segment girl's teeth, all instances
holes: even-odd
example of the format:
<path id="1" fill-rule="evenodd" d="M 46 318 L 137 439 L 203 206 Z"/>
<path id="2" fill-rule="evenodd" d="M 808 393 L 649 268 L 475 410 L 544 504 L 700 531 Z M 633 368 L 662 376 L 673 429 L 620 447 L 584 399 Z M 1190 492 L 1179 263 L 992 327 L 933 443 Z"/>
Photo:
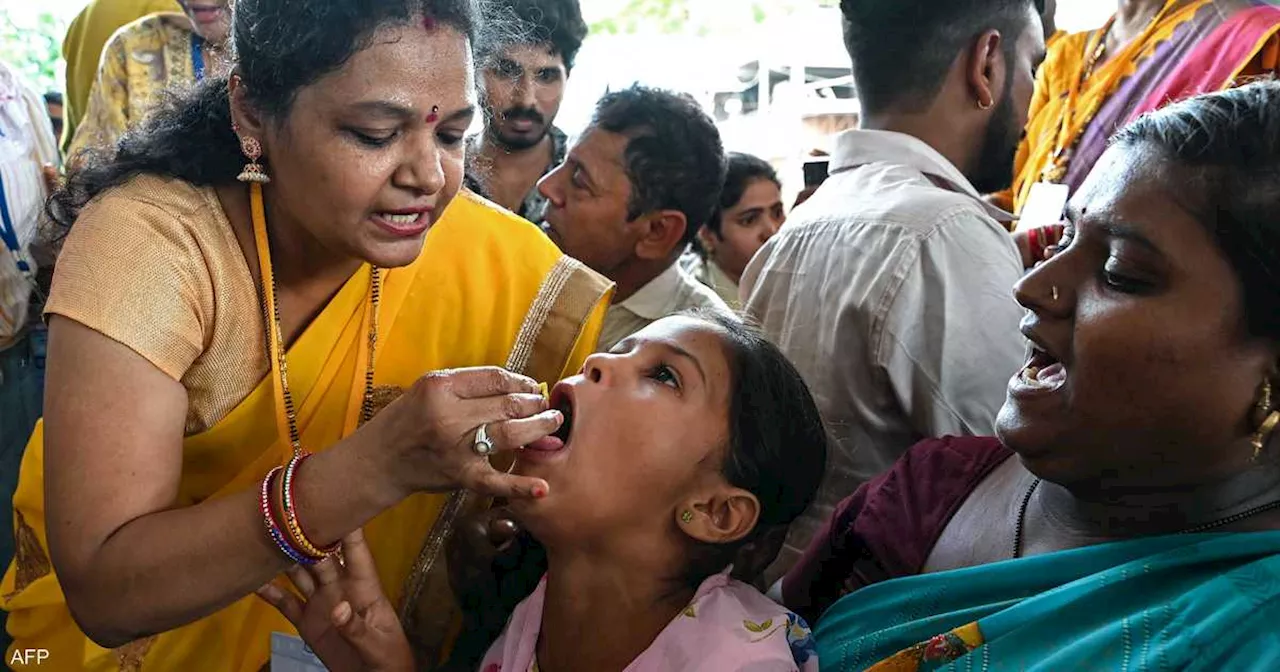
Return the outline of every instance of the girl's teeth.
<path id="1" fill-rule="evenodd" d="M 387 214 L 383 216 L 385 220 L 393 224 L 413 224 L 418 218 L 418 214 Z"/>

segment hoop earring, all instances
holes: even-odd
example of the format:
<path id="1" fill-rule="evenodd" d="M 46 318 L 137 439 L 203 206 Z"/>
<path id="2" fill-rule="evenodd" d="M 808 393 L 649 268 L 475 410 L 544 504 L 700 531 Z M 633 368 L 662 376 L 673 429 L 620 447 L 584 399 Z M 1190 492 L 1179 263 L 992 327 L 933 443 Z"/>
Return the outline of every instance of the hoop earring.
<path id="1" fill-rule="evenodd" d="M 978 108 L 983 111 L 988 111 L 993 108 L 995 103 L 994 100 L 984 103 L 980 99 L 977 103 Z"/>
<path id="2" fill-rule="evenodd" d="M 242 151 L 248 160 L 241 173 L 237 176 L 237 180 L 244 183 L 254 183 L 265 184 L 271 181 L 264 168 L 258 161 L 262 154 L 261 144 L 257 139 L 251 136 L 241 136 L 240 141 Z"/>

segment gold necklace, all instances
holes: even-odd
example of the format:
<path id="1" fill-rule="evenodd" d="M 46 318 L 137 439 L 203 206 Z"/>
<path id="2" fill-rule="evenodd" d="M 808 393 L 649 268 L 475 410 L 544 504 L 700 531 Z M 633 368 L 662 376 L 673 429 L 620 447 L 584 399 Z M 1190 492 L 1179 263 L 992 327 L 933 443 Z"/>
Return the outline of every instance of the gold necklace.
<path id="1" fill-rule="evenodd" d="M 276 401 L 277 425 L 282 435 L 286 437 L 295 457 L 303 453 L 297 422 L 297 414 L 289 384 L 287 363 L 282 333 L 276 281 L 271 262 L 261 184 L 250 184 L 251 211 L 263 291 L 263 306 L 268 330 L 267 343 Z M 370 299 L 366 309 L 366 320 L 368 324 L 368 337 L 356 362 L 363 358 L 366 363 L 364 374 L 364 389 L 357 423 L 366 422 L 373 414 L 374 362 L 378 336 L 378 316 L 381 294 L 381 269 L 370 267 Z"/>

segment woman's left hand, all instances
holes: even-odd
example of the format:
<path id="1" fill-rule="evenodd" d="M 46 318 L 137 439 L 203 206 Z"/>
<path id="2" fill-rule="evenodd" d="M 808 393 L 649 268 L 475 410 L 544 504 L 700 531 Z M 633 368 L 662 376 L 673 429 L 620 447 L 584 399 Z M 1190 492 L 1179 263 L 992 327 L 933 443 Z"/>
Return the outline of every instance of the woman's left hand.
<path id="1" fill-rule="evenodd" d="M 272 584 L 265 585 L 256 593 L 283 614 L 297 629 L 302 639 L 331 672 L 363 671 L 386 672 L 410 672 L 415 668 L 412 650 L 394 609 L 382 589 L 371 552 L 365 542 L 361 531 L 357 530 L 342 540 L 342 563 L 332 557 L 310 568 L 295 567 L 287 572 L 298 594 Z"/>

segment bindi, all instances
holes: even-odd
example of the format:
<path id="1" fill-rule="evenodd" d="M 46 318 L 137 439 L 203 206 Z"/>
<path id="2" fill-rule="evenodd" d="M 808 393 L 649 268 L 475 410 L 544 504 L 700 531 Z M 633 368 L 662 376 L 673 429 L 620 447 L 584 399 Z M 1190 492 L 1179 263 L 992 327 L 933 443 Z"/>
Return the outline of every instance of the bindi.
<path id="1" fill-rule="evenodd" d="M 432 30 L 437 26 L 436 21 L 433 17 L 429 16 L 425 16 L 422 21 L 423 28 L 428 31 Z"/>
<path id="2" fill-rule="evenodd" d="M 439 105 L 433 105 L 430 112 L 426 118 L 426 123 L 431 124 L 437 122 L 439 119 Z"/>

